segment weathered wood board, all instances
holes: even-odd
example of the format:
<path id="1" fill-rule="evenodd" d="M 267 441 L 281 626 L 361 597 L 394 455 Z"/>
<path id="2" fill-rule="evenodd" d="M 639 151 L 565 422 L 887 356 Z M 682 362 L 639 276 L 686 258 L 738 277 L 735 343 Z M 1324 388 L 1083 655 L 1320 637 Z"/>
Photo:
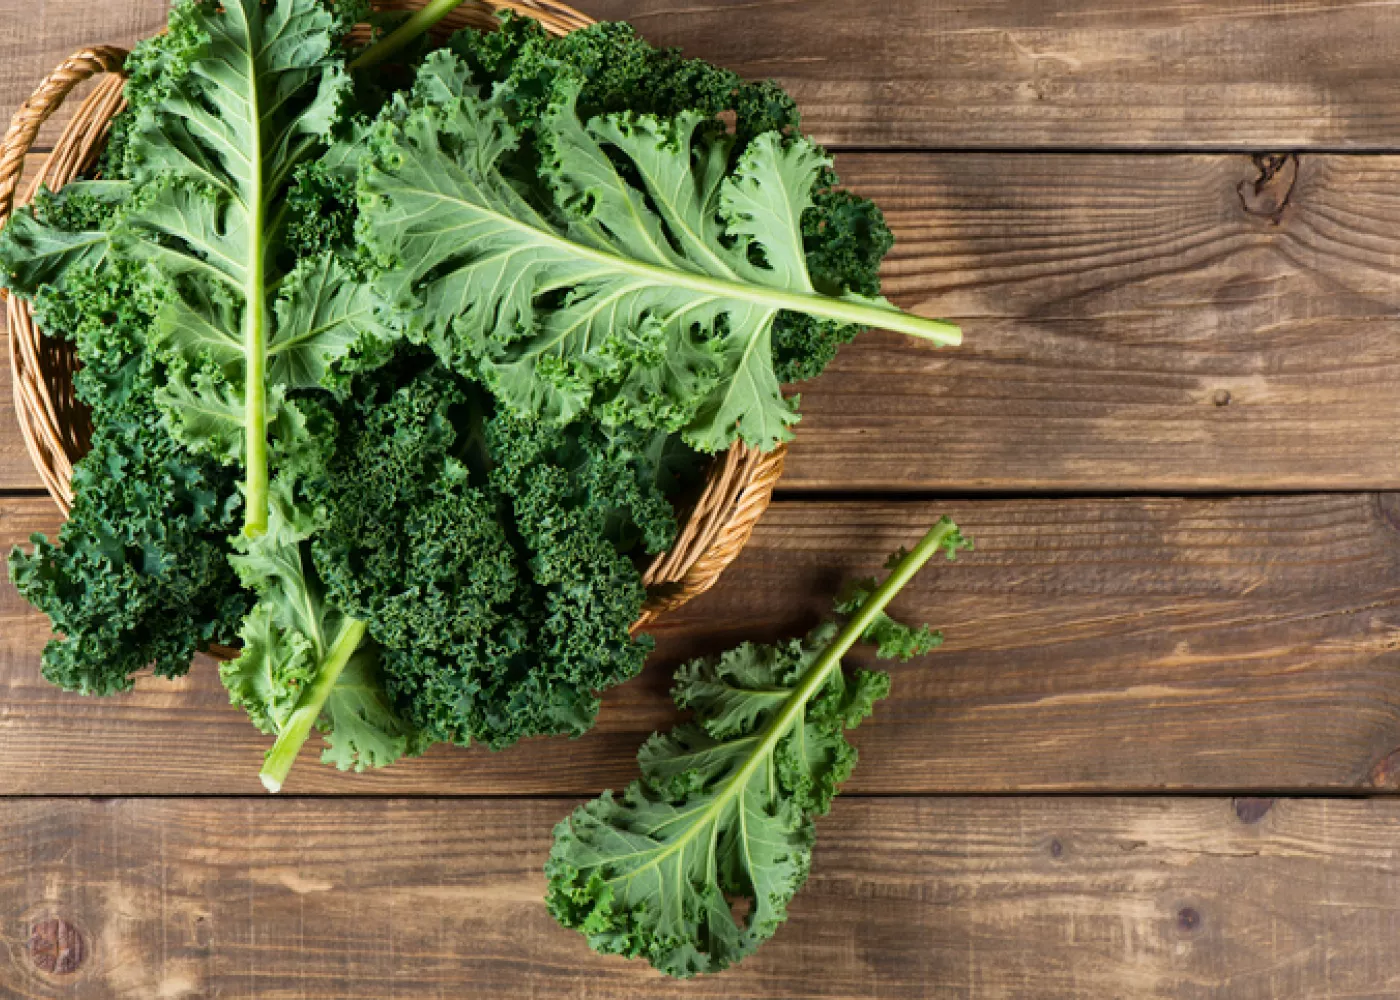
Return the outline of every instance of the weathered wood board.
<path id="1" fill-rule="evenodd" d="M 1306 156 L 1278 167 L 1267 182 L 1252 157 L 953 154 L 848 154 L 838 163 L 851 187 L 883 204 L 899 241 L 887 265 L 887 291 L 899 305 L 927 314 L 953 316 L 965 326 L 965 346 L 943 350 L 897 335 L 873 332 L 847 347 L 823 378 L 801 386 L 803 418 L 782 486 L 788 490 L 1190 491 L 1388 489 L 1400 484 L 1400 338 L 1400 253 L 1387 236 L 1400 225 L 1400 157 Z M 9 379 L 0 384 L 0 489 L 38 488 L 9 408 Z"/>
<path id="2" fill-rule="evenodd" d="M 851 799 L 820 821 L 812 876 L 777 936 L 749 961 L 724 975 L 675 985 L 640 964 L 590 954 L 580 936 L 556 927 L 542 904 L 550 828 L 572 807 L 572 800 L 20 800 L 9 803 L 0 834 L 0 991 L 14 999 L 137 1000 L 225 997 L 311 1000 L 493 998 L 781 998 L 958 997 L 1072 1000 L 1179 998 L 1255 1000 L 1312 996 L 1391 997 L 1400 978 L 1400 958 L 1392 946 L 1400 921 L 1400 805 L 1396 800 L 1237 802 L 1226 799 L 905 798 Z M 55 918 L 66 919 L 82 938 L 82 962 L 65 977 L 39 972 L 26 951 L 31 926 Z"/>
<path id="3" fill-rule="evenodd" d="M 1400 745 L 1399 655 L 1400 563 L 1394 498 L 1345 495 L 1224 500 L 1116 499 L 878 503 L 780 502 L 768 512 L 746 550 L 714 591 L 658 623 L 650 670 L 607 696 L 598 728 L 577 742 L 535 741 L 498 754 L 438 747 L 423 759 L 365 775 L 340 775 L 305 754 L 288 791 L 381 794 L 579 794 L 621 785 L 635 775 L 634 753 L 648 734 L 675 718 L 666 692 L 677 661 L 743 641 L 799 634 L 818 620 L 843 579 L 876 572 L 885 553 L 915 540 L 940 513 L 951 513 L 979 543 L 955 563 L 935 562 L 899 597 L 898 612 L 945 629 L 947 646 L 924 660 L 894 669 L 894 694 L 855 735 L 864 759 L 849 787 L 868 794 L 985 791 L 1208 789 L 1359 789 L 1390 782 L 1387 759 Z M 145 677 L 131 695 L 101 701 L 58 692 L 38 677 L 38 656 L 48 625 L 5 584 L 0 603 L 0 794 L 150 794 L 255 792 L 257 766 L 266 742 L 227 701 L 209 661 L 181 682 Z M 45 499 L 0 502 L 0 546 L 58 522 Z"/>

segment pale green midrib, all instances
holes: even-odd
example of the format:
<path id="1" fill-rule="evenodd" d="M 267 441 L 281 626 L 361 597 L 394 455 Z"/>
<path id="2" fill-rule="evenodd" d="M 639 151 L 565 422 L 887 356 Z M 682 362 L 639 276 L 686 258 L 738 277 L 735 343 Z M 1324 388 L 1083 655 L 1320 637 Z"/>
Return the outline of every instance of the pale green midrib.
<path id="1" fill-rule="evenodd" d="M 484 214 L 504 225 L 527 234 L 568 254 L 586 259 L 647 280 L 650 284 L 684 288 L 698 293 L 759 306 L 765 309 L 793 311 L 849 324 L 886 329 L 924 338 L 943 345 L 952 346 L 961 343 L 961 330 L 955 325 L 899 311 L 856 303 L 817 294 L 797 293 L 659 267 L 594 249 L 515 219 L 492 209 L 447 193 L 420 187 L 417 193 L 462 207 L 468 212 Z"/>
<path id="2" fill-rule="evenodd" d="M 265 533 L 268 525 L 268 471 L 265 385 L 267 335 L 265 254 L 263 229 L 266 212 L 263 171 L 263 140 L 256 59 L 250 40 L 247 55 L 248 100 L 252 169 L 250 173 L 248 249 L 249 258 L 245 289 L 244 335 L 245 363 L 245 425 L 246 487 L 244 534 L 255 537 Z"/>
<path id="3" fill-rule="evenodd" d="M 792 693 L 787 704 L 764 728 L 761 740 L 744 765 L 730 776 L 683 835 L 674 840 L 642 866 L 606 881 L 610 884 L 629 882 L 639 873 L 654 868 L 694 839 L 700 829 L 713 825 L 729 802 L 741 793 L 755 769 L 775 751 L 778 742 L 794 724 L 813 696 L 819 691 L 843 657 L 865 632 L 878 615 L 956 529 L 952 523 L 940 520 L 892 570 L 888 578 L 880 585 L 817 658 Z"/>
<path id="4" fill-rule="evenodd" d="M 260 776 L 265 788 L 273 792 L 280 790 L 311 730 L 320 717 L 326 702 L 350 659 L 360 646 L 366 633 L 365 622 L 346 617 L 343 621 L 335 641 L 326 652 L 324 661 L 311 685 L 307 688 L 266 757 Z"/>

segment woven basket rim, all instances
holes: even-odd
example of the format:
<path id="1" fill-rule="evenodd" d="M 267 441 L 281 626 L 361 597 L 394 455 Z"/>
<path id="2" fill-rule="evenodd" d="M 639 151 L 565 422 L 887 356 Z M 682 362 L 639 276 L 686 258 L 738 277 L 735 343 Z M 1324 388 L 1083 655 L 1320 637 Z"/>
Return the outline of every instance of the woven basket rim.
<path id="1" fill-rule="evenodd" d="M 55 191 L 92 168 L 105 145 L 111 119 L 124 108 L 122 67 L 128 53 L 119 47 L 102 45 L 79 50 L 50 73 L 16 114 L 0 148 L 0 227 L 7 221 L 16 204 L 27 204 L 43 184 Z M 671 549 L 653 558 L 642 578 L 648 594 L 633 633 L 710 589 L 739 554 L 769 503 L 783 468 L 786 444 L 764 454 L 738 441 L 727 453 L 711 462 L 703 489 L 693 504 L 677 511 L 680 529 Z M 74 463 L 87 451 L 87 412 L 73 396 L 72 377 L 77 364 L 70 341 L 45 336 L 35 325 L 28 304 L 13 295 L 5 297 L 16 414 L 30 457 L 46 488 L 66 517 L 72 504 L 71 479 Z M 497 11 L 510 10 L 539 21 L 549 32 L 560 35 L 595 22 L 588 16 L 554 0 L 468 0 L 440 25 L 447 30 L 472 24 L 484 27 Z M 40 172 L 30 181 L 22 199 L 16 201 L 24 161 L 41 127 L 80 83 L 95 76 L 102 78 L 71 119 Z M 427 0 L 375 0 L 377 10 L 415 9 Z M 209 651 L 217 658 L 230 658 L 237 651 L 215 645 Z"/>

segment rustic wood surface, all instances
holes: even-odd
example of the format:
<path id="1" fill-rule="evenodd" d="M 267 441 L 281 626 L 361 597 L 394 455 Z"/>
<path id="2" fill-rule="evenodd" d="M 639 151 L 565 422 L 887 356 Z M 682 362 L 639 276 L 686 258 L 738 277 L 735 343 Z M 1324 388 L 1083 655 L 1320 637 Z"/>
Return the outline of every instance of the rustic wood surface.
<path id="1" fill-rule="evenodd" d="M 1392 998 L 1400 991 L 1400 744 L 1400 493 L 1400 352 L 1400 157 L 1400 73 L 1400 7 L 1376 0 L 1143 4 L 1128 0 L 896 0 L 863 6 L 820 0 L 576 0 L 594 16 L 630 18 L 648 38 L 789 86 L 850 187 L 881 202 L 900 241 L 886 268 L 886 292 L 902 306 L 964 323 L 967 345 L 939 352 L 877 332 L 849 347 L 821 380 L 802 387 L 804 419 L 777 502 L 718 589 L 658 624 L 650 670 L 607 696 L 598 729 L 576 742 L 537 741 L 501 754 L 441 747 L 382 773 L 344 776 L 303 759 L 283 799 L 260 796 L 255 774 L 265 742 L 228 703 L 207 660 L 180 682 L 144 677 L 127 697 L 85 700 L 45 685 L 36 670 L 48 623 L 0 583 L 0 997 L 161 998 L 619 997 Z M 795 634 L 815 622 L 843 578 L 865 572 L 945 512 L 977 538 L 977 551 L 929 569 L 901 597 L 900 611 L 944 628 L 946 648 L 895 672 L 895 692 L 855 736 L 862 764 L 820 831 L 813 877 L 775 941 L 725 977 L 674 986 L 637 964 L 595 957 L 540 904 L 549 827 L 580 797 L 631 779 L 641 738 L 675 718 L 666 693 L 675 663 L 741 640 Z M 50 67 L 84 43 L 129 43 L 162 23 L 166 0 L 0 0 L 0 107 L 15 108 Z M 0 377 L 0 550 L 59 523 L 25 456 Z"/>
<path id="2" fill-rule="evenodd" d="M 1396 976 L 1392 945 L 1400 919 L 1400 802 L 1327 800 L 926 798 L 876 799 L 843 797 L 821 825 L 811 878 L 773 941 L 733 972 L 672 987 L 644 966 L 592 955 L 577 935 L 560 933 L 540 904 L 549 828 L 572 808 L 573 800 L 224 800 L 194 799 L 24 800 L 11 803 L 0 836 L 0 898 L 13 905 L 0 924 L 0 943 L 19 954 L 32 925 L 62 919 L 84 951 L 80 968 L 68 975 L 47 974 L 19 963 L 0 963 L 0 987 L 6 997 L 142 1000 L 216 997 L 453 1000 L 457 998 L 720 998 L 1017 997 L 1273 1000 L 1282 997 L 1394 997 Z"/>
<path id="3" fill-rule="evenodd" d="M 842 146 L 920 148 L 1287 149 L 1400 150 L 1400 110 L 1393 98 L 1394 53 L 1400 44 L 1400 24 L 1385 0 L 1197 0 L 1191 3 L 1142 3 L 1136 0 L 977 0 L 963 3 L 893 0 L 854 6 L 844 0 L 580 0 L 579 7 L 596 17 L 630 19 L 647 38 L 724 64 L 749 77 L 778 79 L 800 101 L 807 129 L 821 142 Z M 99 42 L 128 46 L 161 25 L 167 0 L 0 0 L 0 107 L 15 108 L 49 69 L 77 47 Z"/>
<path id="4" fill-rule="evenodd" d="M 309 749 L 287 788 L 292 792 L 382 794 L 586 794 L 630 781 L 641 741 L 676 717 L 667 694 L 673 664 L 688 655 L 803 632 L 818 620 L 843 579 L 877 573 L 883 554 L 912 541 L 943 512 L 976 538 L 978 549 L 953 564 L 935 563 L 908 586 L 895 607 L 905 617 L 942 626 L 948 644 L 925 661 L 893 668 L 895 693 L 854 736 L 864 758 L 849 788 L 866 793 L 1299 789 L 1359 790 L 1390 781 L 1386 761 L 1400 746 L 1400 504 L 1388 496 L 1345 494 L 1218 500 L 1178 499 L 820 503 L 787 501 L 774 505 L 720 587 L 657 624 L 658 648 L 645 675 L 608 693 L 598 728 L 578 741 L 539 740 L 504 753 L 437 747 L 424 758 L 372 774 L 344 775 L 318 765 Z M 148 676 L 128 697 L 89 700 L 55 690 L 36 676 L 35 663 L 48 623 L 7 589 L 0 607 L 0 794 L 255 794 L 257 763 L 267 741 L 230 705 L 209 661 L 178 683 Z M 48 499 L 0 502 L 0 548 L 58 523 Z"/>

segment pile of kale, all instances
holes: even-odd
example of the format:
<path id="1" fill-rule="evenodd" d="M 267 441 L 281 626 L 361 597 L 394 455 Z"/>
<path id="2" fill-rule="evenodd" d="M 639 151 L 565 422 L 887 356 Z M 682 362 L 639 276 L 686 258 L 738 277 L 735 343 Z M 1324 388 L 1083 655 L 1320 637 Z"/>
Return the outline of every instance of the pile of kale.
<path id="1" fill-rule="evenodd" d="M 220 670 L 231 697 L 274 742 L 262 775 L 276 791 L 313 729 L 323 734 L 323 759 L 343 769 L 382 765 L 440 741 L 502 748 L 526 736 L 582 733 L 594 723 L 601 692 L 639 672 L 651 642 L 630 632 L 646 597 L 638 566 L 674 541 L 677 505 L 715 454 L 740 440 L 765 451 L 787 439 L 798 415 L 781 384 L 815 376 L 862 327 L 880 325 L 950 344 L 955 329 L 898 312 L 878 296 L 878 267 L 892 240 L 874 204 L 839 190 L 827 156 L 799 133 L 797 108 L 780 88 L 648 46 L 624 24 L 601 24 L 556 40 L 528 20 L 506 17 L 495 32 L 462 31 L 439 47 L 420 37 L 387 66 L 345 45 L 366 5 L 326 0 L 178 0 L 165 33 L 140 44 L 128 60 L 127 100 L 94 177 L 39 196 L 0 232 L 0 276 L 49 336 L 71 338 L 82 364 L 74 387 L 92 414 L 91 450 L 75 467 L 73 509 L 58 538 L 11 555 L 12 579 L 59 634 L 43 652 L 43 675 L 64 689 L 101 696 L 130 689 L 137 671 L 183 675 L 194 653 L 216 644 L 239 650 Z"/>

